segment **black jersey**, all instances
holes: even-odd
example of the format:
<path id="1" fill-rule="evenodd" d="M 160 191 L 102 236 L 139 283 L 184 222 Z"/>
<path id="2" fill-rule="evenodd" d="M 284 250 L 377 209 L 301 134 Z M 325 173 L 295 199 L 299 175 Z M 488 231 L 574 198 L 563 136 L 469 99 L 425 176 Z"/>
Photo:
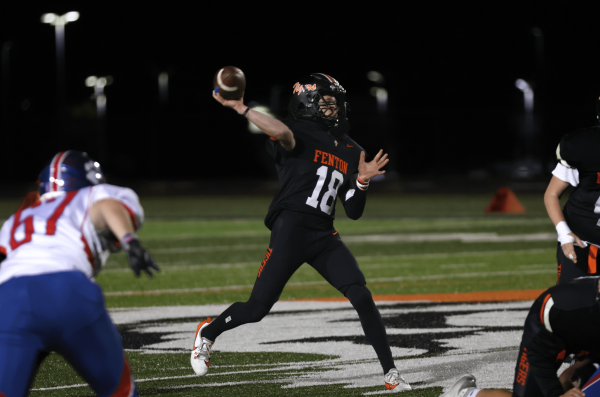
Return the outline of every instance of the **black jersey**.
<path id="1" fill-rule="evenodd" d="M 267 151 L 274 157 L 279 181 L 279 189 L 272 201 L 264 223 L 270 230 L 278 214 L 283 210 L 312 214 L 325 225 L 332 224 L 335 214 L 336 199 L 339 194 L 349 217 L 356 219 L 361 216 L 366 199 L 366 192 L 356 188 L 355 182 L 362 148 L 346 135 L 335 137 L 328 133 L 327 127 L 315 122 L 289 119 L 284 122 L 294 134 L 296 144 L 293 150 L 288 151 L 272 138 L 266 141 Z"/>
<path id="2" fill-rule="evenodd" d="M 573 354 L 580 359 L 588 358 L 597 359 L 600 353 L 600 312 L 598 286 L 598 277 L 586 277 L 552 287 L 543 293 L 534 303 L 526 320 L 518 362 L 516 367 L 514 388 L 516 396 L 527 395 L 530 374 L 545 396 L 561 396 L 564 392 L 555 373 L 564 359 Z"/>
<path id="3" fill-rule="evenodd" d="M 566 222 L 574 233 L 583 240 L 600 245 L 600 131 L 600 127 L 590 127 L 564 136 L 561 140 L 559 148 L 561 159 L 567 162 L 570 167 L 577 168 L 579 175 L 579 184 L 571 195 L 563 210 Z"/>

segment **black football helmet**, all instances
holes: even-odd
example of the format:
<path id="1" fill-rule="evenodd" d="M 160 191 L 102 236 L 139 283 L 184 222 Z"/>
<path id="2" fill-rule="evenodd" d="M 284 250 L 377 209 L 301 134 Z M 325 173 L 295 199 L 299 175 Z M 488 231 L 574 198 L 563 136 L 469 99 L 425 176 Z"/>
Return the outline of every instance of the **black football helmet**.
<path id="1" fill-rule="evenodd" d="M 324 124 L 331 129 L 335 129 L 339 126 L 340 122 L 347 123 L 347 115 L 348 105 L 345 101 L 345 96 L 346 90 L 341 86 L 337 80 L 327 74 L 319 73 L 313 73 L 303 78 L 294 85 L 292 95 L 289 102 L 288 109 L 295 119 L 304 120 L 308 120 Z M 325 101 L 324 95 L 335 97 L 336 101 L 335 103 Z M 333 105 L 337 108 L 337 112 L 334 111 L 327 115 L 327 110 L 332 110 Z"/>

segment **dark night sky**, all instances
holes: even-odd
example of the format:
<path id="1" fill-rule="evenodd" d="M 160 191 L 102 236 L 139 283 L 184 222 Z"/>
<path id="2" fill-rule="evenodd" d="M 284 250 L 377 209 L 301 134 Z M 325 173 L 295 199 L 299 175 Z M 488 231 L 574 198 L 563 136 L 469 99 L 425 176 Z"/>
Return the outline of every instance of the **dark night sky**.
<path id="1" fill-rule="evenodd" d="M 528 155 L 546 167 L 562 134 L 595 123 L 594 102 L 598 92 L 599 31 L 593 11 L 562 0 L 533 3 L 516 2 L 456 3 L 440 8 L 432 2 L 398 2 L 399 11 L 375 4 L 354 9 L 332 3 L 304 2 L 295 9 L 262 9 L 254 3 L 243 8 L 232 4 L 203 4 L 196 9 L 165 3 L 161 9 L 114 8 L 96 3 L 32 6 L 3 10 L 0 26 L 0 43 L 11 41 L 8 97 L 0 110 L 3 153 L 0 165 L 9 168 L 8 182 L 34 180 L 42 166 L 59 150 L 71 149 L 84 150 L 101 161 L 106 172 L 119 178 L 153 180 L 178 179 L 257 178 L 273 175 L 261 147 L 265 138 L 247 133 L 244 120 L 217 104 L 211 96 L 213 74 L 224 65 L 236 65 L 247 74 L 246 100 L 271 105 L 273 87 L 279 86 L 283 92 L 276 98 L 277 114 L 282 117 L 292 85 L 305 73 L 322 72 L 335 76 L 348 91 L 347 99 L 351 106 L 351 136 L 372 153 L 382 147 L 393 156 L 389 167 L 403 175 L 465 174 L 480 169 L 492 174 L 504 172 L 498 164 L 512 164 Z M 79 10 L 81 19 L 66 26 L 66 115 L 63 129 L 58 130 L 54 28 L 39 21 L 44 12 L 62 13 Z M 106 153 L 101 152 L 91 89 L 83 84 L 88 75 L 112 75 L 115 83 L 107 88 Z M 519 137 L 523 113 L 522 93 L 513 86 L 518 77 L 534 82 L 537 132 L 531 140 Z M 365 76 L 370 69 L 382 72 L 389 95 L 389 110 L 384 119 L 377 113 L 375 100 L 368 92 L 373 85 Z M 161 108 L 158 98 L 157 76 L 160 71 L 169 71 L 169 105 Z M 540 27 L 544 36 L 543 65 L 536 67 L 536 44 L 531 27 Z"/>

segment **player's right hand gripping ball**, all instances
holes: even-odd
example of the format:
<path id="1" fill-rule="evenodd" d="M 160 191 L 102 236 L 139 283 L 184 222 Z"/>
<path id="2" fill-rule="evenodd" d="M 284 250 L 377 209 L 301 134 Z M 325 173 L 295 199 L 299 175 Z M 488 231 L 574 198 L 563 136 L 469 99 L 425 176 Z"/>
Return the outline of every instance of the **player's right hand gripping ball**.
<path id="1" fill-rule="evenodd" d="M 245 76 L 241 69 L 233 66 L 227 66 L 220 69 L 215 75 L 213 81 L 213 90 L 227 100 L 235 100 L 240 99 L 243 95 L 245 90 L 246 82 Z"/>
<path id="2" fill-rule="evenodd" d="M 138 239 L 130 233 L 127 233 L 121 240 L 121 246 L 127 251 L 129 264 L 136 276 L 139 277 L 141 270 L 145 271 L 151 279 L 153 276 L 153 271 L 159 272 L 160 269 L 148 251 L 142 247 Z"/>

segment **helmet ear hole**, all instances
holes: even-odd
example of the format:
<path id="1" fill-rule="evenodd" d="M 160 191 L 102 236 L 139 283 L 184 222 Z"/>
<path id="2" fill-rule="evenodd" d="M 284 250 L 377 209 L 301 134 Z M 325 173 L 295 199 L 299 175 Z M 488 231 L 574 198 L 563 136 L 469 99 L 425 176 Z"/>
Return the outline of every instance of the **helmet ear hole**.
<path id="1" fill-rule="evenodd" d="M 301 102 L 300 102 L 297 107 L 297 110 L 305 110 L 306 108 L 305 104 Z"/>

